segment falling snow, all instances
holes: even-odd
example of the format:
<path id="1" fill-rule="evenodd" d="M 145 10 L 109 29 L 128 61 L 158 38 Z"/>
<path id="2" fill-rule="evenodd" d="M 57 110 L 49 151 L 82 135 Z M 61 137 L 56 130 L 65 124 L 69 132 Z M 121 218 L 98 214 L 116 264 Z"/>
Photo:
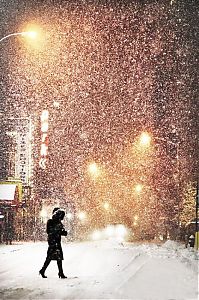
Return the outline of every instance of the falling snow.
<path id="1" fill-rule="evenodd" d="M 187 185 L 196 181 L 198 169 L 198 151 L 196 146 L 198 137 L 197 90 L 196 76 L 197 68 L 197 5 L 195 1 L 164 1 L 66 1 L 22 1 L 12 2 L 1 1 L 1 37 L 13 32 L 23 31 L 30 26 L 39 32 L 37 39 L 31 42 L 20 36 L 5 40 L 0 44 L 1 58 L 1 116 L 30 117 L 32 121 L 32 157 L 33 161 L 32 188 L 32 201 L 41 207 L 43 201 L 53 199 L 69 209 L 69 202 L 76 211 L 86 211 L 90 218 L 81 229 L 104 226 L 108 223 L 123 223 L 129 227 L 134 227 L 138 237 L 153 236 L 164 229 L 175 236 L 183 199 L 183 192 Z M 39 164 L 41 143 L 40 116 L 43 110 L 49 110 L 49 123 L 48 134 L 49 138 L 47 164 L 46 169 L 40 169 Z M 143 150 L 139 146 L 139 137 L 142 132 L 148 132 L 151 137 L 151 145 Z M 95 162 L 99 171 L 99 176 L 92 176 L 88 171 L 88 165 Z M 6 120 L 1 126 L 2 133 L 7 130 Z M 0 137 L 6 148 L 5 134 Z M 135 188 L 138 183 L 143 187 L 137 192 Z M 104 210 L 103 203 L 109 203 L 108 209 Z M 136 227 L 135 216 L 139 217 Z"/>

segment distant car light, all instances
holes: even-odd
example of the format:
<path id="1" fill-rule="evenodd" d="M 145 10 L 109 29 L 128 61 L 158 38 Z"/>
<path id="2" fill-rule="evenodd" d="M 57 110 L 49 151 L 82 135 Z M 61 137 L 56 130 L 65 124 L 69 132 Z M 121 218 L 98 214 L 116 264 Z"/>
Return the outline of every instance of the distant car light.
<path id="1" fill-rule="evenodd" d="M 114 225 L 109 225 L 106 227 L 102 229 L 96 230 L 91 233 L 91 239 L 94 240 L 112 239 L 114 239 L 118 241 L 123 241 L 127 238 L 128 234 L 128 229 L 122 224 L 118 224 Z"/>
<path id="2" fill-rule="evenodd" d="M 96 230 L 92 233 L 91 238 L 92 236 L 92 240 L 99 240 L 101 237 L 101 232 L 98 230 Z"/>
<path id="3" fill-rule="evenodd" d="M 110 225 L 108 225 L 105 229 L 105 235 L 108 237 L 113 237 L 114 233 L 114 226 Z"/>
<path id="4" fill-rule="evenodd" d="M 116 236 L 119 237 L 125 237 L 126 234 L 127 236 L 127 230 L 125 226 L 121 224 L 117 225 L 116 224 L 115 232 L 116 230 Z"/>

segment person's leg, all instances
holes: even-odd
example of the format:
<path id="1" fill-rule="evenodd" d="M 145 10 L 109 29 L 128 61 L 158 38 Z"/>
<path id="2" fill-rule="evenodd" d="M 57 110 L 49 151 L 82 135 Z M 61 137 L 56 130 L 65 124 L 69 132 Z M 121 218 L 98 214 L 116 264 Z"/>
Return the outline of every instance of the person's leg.
<path id="1" fill-rule="evenodd" d="M 51 260 L 47 255 L 47 257 L 42 268 L 39 272 L 43 278 L 48 278 L 45 276 L 45 272 L 47 268 L 51 261 Z"/>
<path id="2" fill-rule="evenodd" d="M 57 262 L 59 273 L 58 274 L 59 278 L 68 278 L 64 275 L 63 271 L 62 262 L 62 260 L 57 260 Z"/>

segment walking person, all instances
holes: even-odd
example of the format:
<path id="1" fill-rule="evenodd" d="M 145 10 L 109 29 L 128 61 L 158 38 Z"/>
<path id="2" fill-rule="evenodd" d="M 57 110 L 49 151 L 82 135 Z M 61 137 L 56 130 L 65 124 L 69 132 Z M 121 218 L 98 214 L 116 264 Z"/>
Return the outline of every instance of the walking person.
<path id="1" fill-rule="evenodd" d="M 65 230 L 63 225 L 61 221 L 64 219 L 65 213 L 64 211 L 59 208 L 54 208 L 53 211 L 52 219 L 49 219 L 47 222 L 48 245 L 47 256 L 43 266 L 39 273 L 43 278 L 47 278 L 48 277 L 44 274 L 47 268 L 51 261 L 52 260 L 56 260 L 57 262 L 59 272 L 58 274 L 59 278 L 68 278 L 64 275 L 63 270 L 62 263 L 63 257 L 63 253 L 61 245 L 61 236 L 67 236 L 67 231 Z"/>

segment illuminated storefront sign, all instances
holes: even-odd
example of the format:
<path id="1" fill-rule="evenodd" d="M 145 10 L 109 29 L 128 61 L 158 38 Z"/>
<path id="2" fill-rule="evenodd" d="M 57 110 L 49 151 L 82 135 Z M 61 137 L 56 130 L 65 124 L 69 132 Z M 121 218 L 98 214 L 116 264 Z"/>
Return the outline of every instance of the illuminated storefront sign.
<path id="1" fill-rule="evenodd" d="M 47 158 L 48 154 L 48 119 L 49 115 L 48 110 L 43 110 L 41 116 L 41 140 L 40 157 L 39 166 L 43 169 L 47 168 L 46 167 Z"/>
<path id="2" fill-rule="evenodd" d="M 31 120 L 31 117 L 20 117 L 18 118 L 8 117 L 6 121 L 7 127 L 6 135 L 9 137 L 9 147 L 7 147 L 8 159 L 8 173 L 10 177 L 16 178 L 20 178 L 23 184 L 30 184 L 32 179 L 33 164 L 32 155 L 32 132 L 33 128 Z"/>
<path id="3" fill-rule="evenodd" d="M 19 204 L 22 200 L 22 182 L 19 180 L 10 180 L 6 181 L 0 181 L 0 206 L 18 206 Z"/>

